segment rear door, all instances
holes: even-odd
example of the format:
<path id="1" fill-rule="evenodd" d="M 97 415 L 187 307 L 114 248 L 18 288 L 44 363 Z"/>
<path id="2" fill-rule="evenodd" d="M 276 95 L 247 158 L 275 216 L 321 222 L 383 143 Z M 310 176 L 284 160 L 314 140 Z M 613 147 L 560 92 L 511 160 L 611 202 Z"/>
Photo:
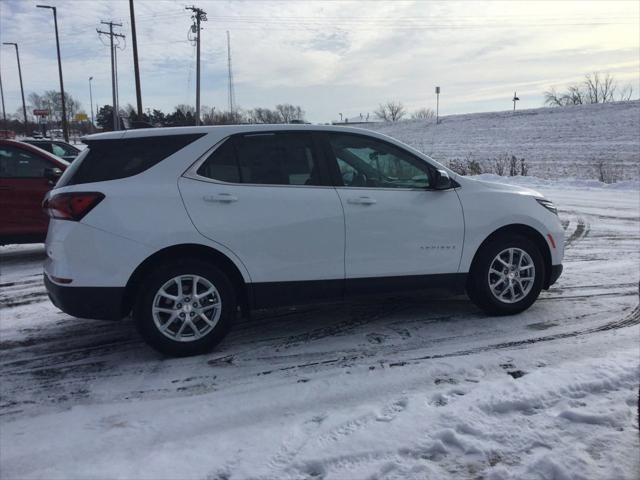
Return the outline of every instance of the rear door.
<path id="1" fill-rule="evenodd" d="M 326 168 L 313 134 L 294 131 L 244 134 L 232 136 L 219 144 L 179 180 L 180 190 L 194 225 L 205 236 L 229 249 L 242 260 L 251 277 L 257 307 L 300 302 L 342 295 L 344 283 L 344 218 L 340 200 L 335 189 L 330 185 Z"/>
<path id="2" fill-rule="evenodd" d="M 365 135 L 334 133 L 327 133 L 325 146 L 333 161 L 332 167 L 336 178 L 337 188 L 345 213 L 346 235 L 345 265 L 348 291 L 388 290 L 427 286 L 452 279 L 446 275 L 457 273 L 462 250 L 464 227 L 461 205 L 455 190 L 438 191 L 430 188 L 435 168 L 421 159 L 394 145 Z"/>
<path id="3" fill-rule="evenodd" d="M 0 235 L 45 234 L 48 226 L 48 217 L 43 213 L 41 205 L 45 194 L 52 188 L 52 184 L 44 175 L 45 169 L 58 167 L 58 165 L 31 152 L 13 145 L 0 145 Z"/>

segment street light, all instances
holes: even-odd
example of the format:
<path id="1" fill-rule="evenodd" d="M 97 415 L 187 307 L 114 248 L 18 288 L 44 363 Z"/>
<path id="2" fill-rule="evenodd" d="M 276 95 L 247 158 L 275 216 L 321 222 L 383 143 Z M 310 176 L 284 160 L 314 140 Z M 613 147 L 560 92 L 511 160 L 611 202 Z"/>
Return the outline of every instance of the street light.
<path id="1" fill-rule="evenodd" d="M 19 55 L 18 44 L 10 42 L 3 42 L 4 45 L 13 45 L 15 48 L 18 68 L 19 78 L 21 91 L 22 103 L 23 107 L 25 135 L 28 136 L 28 124 L 24 94 L 23 84 L 21 72 L 21 67 Z"/>
<path id="2" fill-rule="evenodd" d="M 53 6 L 41 5 L 36 5 L 37 8 L 51 9 L 53 12 L 56 40 L 57 53 L 59 72 L 59 76 L 61 95 L 62 119 L 62 123 L 63 135 L 66 142 L 70 141 L 69 140 L 69 135 L 66 114 L 65 95 L 63 81 L 63 77 L 61 63 L 60 47 L 59 42 L 57 19 L 57 8 Z"/>
<path id="3" fill-rule="evenodd" d="M 91 83 L 93 79 L 92 75 L 89 79 L 90 100 L 91 107 L 91 131 L 93 132 L 95 127 L 94 120 L 94 114 L 92 96 L 92 85 Z"/>

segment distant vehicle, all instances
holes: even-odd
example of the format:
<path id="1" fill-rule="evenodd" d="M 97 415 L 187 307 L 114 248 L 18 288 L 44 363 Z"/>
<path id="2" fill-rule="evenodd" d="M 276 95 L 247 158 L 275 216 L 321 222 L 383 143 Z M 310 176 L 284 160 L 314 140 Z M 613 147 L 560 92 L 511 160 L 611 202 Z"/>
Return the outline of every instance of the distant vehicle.
<path id="1" fill-rule="evenodd" d="M 0 139 L 15 139 L 16 135 L 16 134 L 14 131 L 10 130 L 0 130 Z"/>
<path id="2" fill-rule="evenodd" d="M 78 155 L 82 151 L 70 144 L 60 140 L 34 139 L 23 139 L 24 142 L 38 147 L 63 159 L 71 163 Z"/>
<path id="3" fill-rule="evenodd" d="M 46 193 L 54 186 L 57 180 L 69 164 L 65 161 L 47 152 L 26 143 L 3 139 L 0 142 L 0 244 L 41 242 L 45 239 L 49 219 L 42 209 L 42 203 Z"/>
<path id="4" fill-rule="evenodd" d="M 44 137 L 43 133 L 39 130 L 34 130 L 32 133 L 32 138 L 39 139 L 44 138 Z"/>
<path id="5" fill-rule="evenodd" d="M 561 275 L 565 236 L 554 205 L 537 192 L 525 188 L 478 181 L 457 175 L 427 156 L 387 136 L 355 128 L 294 125 L 235 126 L 133 130 L 88 136 L 84 150 L 48 195 L 44 205 L 51 218 L 46 244 L 45 285 L 54 304 L 69 314 L 82 318 L 121 319 L 131 312 L 144 339 L 157 350 L 172 355 L 189 355 L 209 351 L 227 334 L 240 311 L 340 299 L 366 294 L 385 295 L 393 292 L 434 288 L 467 293 L 480 308 L 493 315 L 515 314 L 528 308 Z"/>

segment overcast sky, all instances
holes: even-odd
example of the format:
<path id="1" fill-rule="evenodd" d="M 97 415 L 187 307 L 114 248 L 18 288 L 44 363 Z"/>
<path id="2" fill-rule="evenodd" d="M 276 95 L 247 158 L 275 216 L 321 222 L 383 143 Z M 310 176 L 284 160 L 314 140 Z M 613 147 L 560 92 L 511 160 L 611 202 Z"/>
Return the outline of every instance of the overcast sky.
<path id="1" fill-rule="evenodd" d="M 635 98 L 640 90 L 640 3 L 636 1 L 539 1 L 535 2 L 439 1 L 198 1 L 194 3 L 209 14 L 202 33 L 202 104 L 225 110 L 227 103 L 226 30 L 230 31 L 236 102 L 245 109 L 286 102 L 301 105 L 311 121 L 323 122 L 338 118 L 338 112 L 350 117 L 373 111 L 380 102 L 391 99 L 401 101 L 410 109 L 435 106 L 434 85 L 441 85 L 441 114 L 510 109 L 514 89 L 521 100 L 517 108 L 541 107 L 544 89 L 580 80 L 584 73 L 596 70 L 611 72 L 621 84 L 633 84 Z M 57 6 L 65 87 L 89 111 L 88 76 L 93 76 L 94 104 L 111 104 L 109 51 L 95 32 L 101 21 L 114 20 L 124 25 L 118 31 L 127 37 L 118 57 L 120 105 L 135 104 L 135 96 L 128 0 L 0 0 L 0 34 L 2 41 L 19 43 L 25 94 L 59 88 L 52 12 L 34 7 L 39 3 Z M 143 106 L 171 111 L 179 103 L 195 104 L 195 48 L 186 38 L 191 22 L 185 1 L 135 0 L 141 73 Z M 1 46 L 1 72 L 7 112 L 14 113 L 21 105 L 14 47 Z"/>

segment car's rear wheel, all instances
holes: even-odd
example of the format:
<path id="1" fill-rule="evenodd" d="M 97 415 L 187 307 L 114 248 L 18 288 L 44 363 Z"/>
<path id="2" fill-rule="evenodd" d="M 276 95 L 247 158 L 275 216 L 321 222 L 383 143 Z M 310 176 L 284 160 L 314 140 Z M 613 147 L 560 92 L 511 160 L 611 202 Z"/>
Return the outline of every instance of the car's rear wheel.
<path id="1" fill-rule="evenodd" d="M 197 260 L 188 259 L 161 266 L 151 272 L 142 283 L 133 315 L 139 331 L 147 343 L 162 353 L 174 356 L 185 356 L 199 354 L 209 351 L 224 338 L 235 318 L 237 310 L 236 296 L 232 284 L 224 273 L 216 267 Z"/>
<path id="2" fill-rule="evenodd" d="M 498 315 L 506 315 L 518 313 L 530 307 L 538 297 L 542 287 L 545 274 L 543 257 L 536 244 L 525 237 L 504 235 L 496 238 L 481 248 L 477 255 L 471 270 L 467 286 L 467 292 L 474 303 L 488 313 Z"/>

